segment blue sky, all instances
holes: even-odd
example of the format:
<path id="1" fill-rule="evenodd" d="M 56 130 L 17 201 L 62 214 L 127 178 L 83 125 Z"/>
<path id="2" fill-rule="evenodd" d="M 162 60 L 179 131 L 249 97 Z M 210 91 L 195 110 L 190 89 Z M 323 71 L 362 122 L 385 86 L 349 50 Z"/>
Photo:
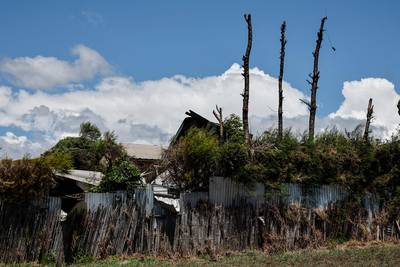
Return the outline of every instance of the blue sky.
<path id="1" fill-rule="evenodd" d="M 321 16 L 328 15 L 327 30 L 330 41 L 326 37 L 321 55 L 321 76 L 319 98 L 323 105 L 320 109 L 321 114 L 332 112 L 342 100 L 341 89 L 343 81 L 373 76 L 386 78 L 396 84 L 400 82 L 399 75 L 395 75 L 400 67 L 400 54 L 399 50 L 400 38 L 397 27 L 400 23 L 398 12 L 400 5 L 399 1 L 300 1 L 250 1 L 206 1 L 120 1 L 116 2 L 104 1 L 3 1 L 0 11 L 0 22 L 3 26 L 0 41 L 2 45 L 1 55 L 10 57 L 44 55 L 55 56 L 66 59 L 70 58 L 69 49 L 76 44 L 84 44 L 100 52 L 121 73 L 132 76 L 139 81 L 181 74 L 196 77 L 201 77 L 221 73 L 234 62 L 240 62 L 245 45 L 246 30 L 242 16 L 246 11 L 252 13 L 254 28 L 254 46 L 251 65 L 256 66 L 276 76 L 278 71 L 279 33 L 279 25 L 285 19 L 288 25 L 287 34 L 288 42 L 287 49 L 286 80 L 307 93 L 309 89 L 305 80 L 312 67 L 312 53 L 315 43 L 315 36 Z M 330 48 L 330 42 L 338 49 L 335 54 Z"/>
<path id="2" fill-rule="evenodd" d="M 306 96 L 309 94 L 309 87 L 305 80 L 312 69 L 312 53 L 321 17 L 328 16 L 327 31 L 321 52 L 320 63 L 321 75 L 318 94 L 319 103 L 318 114 L 322 118 L 338 111 L 345 99 L 342 93 L 344 82 L 358 81 L 364 78 L 381 78 L 390 82 L 391 94 L 398 97 L 400 57 L 399 46 L 400 5 L 398 1 L 339 1 L 137 1 L 2 1 L 0 5 L 0 55 L 2 59 L 49 57 L 72 63 L 78 56 L 71 54 L 71 49 L 80 44 L 98 53 L 110 67 L 105 71 L 104 65 L 93 73 L 72 81 L 75 85 L 73 89 L 67 84 L 54 84 L 53 89 L 44 91 L 10 80 L 10 73 L 3 73 L 0 77 L 0 85 L 8 86 L 15 96 L 25 89 L 41 106 L 39 94 L 59 95 L 72 90 L 93 90 L 108 77 L 125 77 L 137 86 L 150 80 L 157 81 L 180 74 L 188 77 L 204 79 L 224 74 L 235 63 L 240 63 L 246 44 L 246 29 L 243 13 L 251 13 L 253 17 L 254 37 L 251 65 L 276 78 L 279 68 L 279 26 L 283 20 L 287 20 L 287 40 L 285 79 L 294 88 Z M 44 137 L 40 135 L 43 131 L 34 127 L 22 126 L 12 122 L 3 122 L 0 127 L 0 134 L 10 131 L 17 136 L 25 135 L 28 139 L 38 135 L 35 142 Z M 76 110 L 65 107 L 64 110 L 82 112 L 82 107 Z M 166 127 L 150 122 L 151 127 Z M 146 138 L 131 140 L 124 138 L 128 141 L 145 141 Z M 110 124 L 104 123 L 104 128 L 109 128 Z M 49 109 L 59 114 L 60 110 Z M 336 48 L 336 53 L 331 49 L 332 45 Z M 89 110 L 98 113 L 88 105 Z"/>

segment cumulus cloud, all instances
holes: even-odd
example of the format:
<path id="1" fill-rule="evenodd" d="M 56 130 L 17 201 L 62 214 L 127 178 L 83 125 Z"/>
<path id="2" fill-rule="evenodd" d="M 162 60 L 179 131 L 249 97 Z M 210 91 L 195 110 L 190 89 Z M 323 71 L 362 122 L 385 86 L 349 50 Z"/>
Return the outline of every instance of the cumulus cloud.
<path id="1" fill-rule="evenodd" d="M 2 138 L 4 142 L 5 142 L 12 145 L 20 145 L 20 146 L 24 145 L 27 141 L 27 137 L 25 136 L 17 136 L 11 132 L 7 132 L 5 136 L 1 136 L 1 140 Z"/>
<path id="2" fill-rule="evenodd" d="M 223 107 L 225 116 L 233 113 L 240 114 L 241 110 L 243 83 L 240 66 L 234 63 L 223 75 L 200 78 L 192 78 L 179 75 L 154 81 L 136 82 L 131 78 L 119 76 L 107 77 L 102 80 L 93 88 L 49 94 L 43 91 L 28 92 L 23 90 L 10 94 L 4 89 L 5 97 L 2 104 L 5 120 L 0 120 L 0 126 L 6 127 L 11 126 L 18 127 L 26 131 L 34 132 L 49 144 L 68 134 L 76 134 L 82 121 L 91 121 L 95 123 L 103 130 L 115 130 L 121 141 L 166 144 L 175 132 L 184 117 L 187 110 L 192 109 L 212 120 L 212 109 L 216 103 Z M 277 80 L 255 67 L 251 72 L 251 78 L 252 86 L 250 104 L 250 115 L 262 117 L 275 114 L 277 109 Z M 290 118 L 307 114 L 306 107 L 297 100 L 305 97 L 300 91 L 294 88 L 289 83 L 284 83 L 286 101 L 291 103 L 285 110 L 285 117 Z"/>
<path id="3" fill-rule="evenodd" d="M 131 77 L 121 76 L 104 76 L 94 87 L 78 86 L 72 83 L 86 79 L 110 69 L 109 65 L 97 52 L 78 45 L 78 59 L 71 63 L 54 58 L 46 58 L 57 65 L 56 69 L 68 71 L 53 71 L 47 66 L 42 70 L 33 63 L 21 68 L 24 72 L 34 76 L 38 73 L 38 79 L 31 81 L 23 75 L 18 75 L 17 83 L 36 88 L 50 88 L 57 85 L 67 84 L 75 89 L 49 93 L 42 90 L 30 91 L 13 89 L 0 85 L 0 127 L 16 127 L 30 133 L 29 136 L 17 136 L 10 131 L 0 138 L 0 144 L 2 151 L 14 156 L 20 156 L 28 152 L 36 156 L 65 136 L 77 136 L 81 122 L 90 121 L 98 125 L 101 130 L 115 130 L 121 142 L 129 142 L 159 144 L 167 144 L 183 119 L 187 110 L 191 109 L 213 121 L 212 108 L 217 104 L 223 108 L 224 116 L 234 113 L 241 115 L 243 83 L 242 71 L 240 65 L 234 64 L 221 75 L 202 77 L 188 77 L 180 75 L 151 81 L 137 82 Z M 400 97 L 396 92 L 392 83 L 384 79 L 369 78 L 358 81 L 345 82 L 343 88 L 344 101 L 337 111 L 324 118 L 317 118 L 317 132 L 334 126 L 341 130 L 352 130 L 359 124 L 364 123 L 368 98 L 373 97 L 375 106 L 375 119 L 372 125 L 374 134 L 379 137 L 387 137 L 399 123 L 395 103 Z M 277 127 L 278 80 L 257 68 L 252 68 L 250 72 L 251 80 L 250 103 L 250 129 L 255 134 L 259 134 L 271 127 Z M 284 81 L 284 126 L 293 128 L 295 132 L 302 133 L 308 128 L 308 109 L 298 100 L 308 98 L 299 90 Z M 39 57 L 22 59 L 34 61 Z M 0 68 L 4 72 L 4 61 Z M 16 63 L 21 58 L 10 61 Z"/>
<path id="4" fill-rule="evenodd" d="M 337 111 L 329 115 L 329 118 L 333 120 L 340 118 L 344 119 L 359 120 L 365 120 L 367 107 L 369 98 L 373 98 L 374 110 L 374 114 L 373 125 L 378 128 L 384 129 L 380 136 L 386 137 L 390 136 L 400 123 L 400 119 L 397 115 L 397 109 L 396 105 L 400 98 L 399 94 L 395 90 L 394 84 L 385 79 L 379 78 L 366 78 L 358 81 L 354 81 L 344 82 L 344 84 L 342 92 L 345 99 Z"/>
<path id="5" fill-rule="evenodd" d="M 43 149 L 42 144 L 35 142 L 30 141 L 26 136 L 18 136 L 11 132 L 6 132 L 4 136 L 0 136 L 0 146 L 2 151 L 3 156 L 7 156 L 13 158 L 19 158 L 24 155 L 33 154 L 38 155 Z"/>
<path id="6" fill-rule="evenodd" d="M 37 57 L 20 57 L 12 59 L 4 59 L 0 64 L 0 72 L 4 75 L 8 76 L 15 85 L 26 88 L 41 89 L 49 89 L 67 86 L 72 83 L 81 82 L 92 78 L 98 74 L 106 74 L 110 72 L 110 66 L 108 63 L 98 52 L 83 45 L 77 45 L 72 50 L 72 54 L 78 58 L 72 62 L 65 61 L 54 57 L 35 56 Z"/>

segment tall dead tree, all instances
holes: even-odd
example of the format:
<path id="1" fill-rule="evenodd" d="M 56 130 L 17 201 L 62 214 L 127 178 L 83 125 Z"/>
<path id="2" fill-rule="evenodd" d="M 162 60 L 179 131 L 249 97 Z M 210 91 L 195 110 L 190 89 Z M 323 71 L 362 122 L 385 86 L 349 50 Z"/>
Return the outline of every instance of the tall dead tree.
<path id="1" fill-rule="evenodd" d="M 286 27 L 286 22 L 284 21 L 281 26 L 281 36 L 280 40 L 281 44 L 280 55 L 280 64 L 279 81 L 278 85 L 279 89 L 279 96 L 278 117 L 278 140 L 281 141 L 283 136 L 283 88 L 282 88 L 284 69 L 285 48 L 286 43 L 287 43 L 285 35 Z"/>
<path id="2" fill-rule="evenodd" d="M 373 111 L 372 98 L 370 98 L 369 101 L 367 111 L 367 118 L 364 131 L 364 141 L 367 142 L 369 142 L 368 141 L 370 130 L 369 131 L 371 121 L 373 118 Z"/>
<path id="3" fill-rule="evenodd" d="M 399 100 L 397 105 L 398 111 L 399 117 L 400 115 L 400 100 Z"/>
<path id="4" fill-rule="evenodd" d="M 218 107 L 218 105 L 216 105 L 216 110 L 213 110 L 213 113 L 215 117 L 219 123 L 219 127 L 220 133 L 219 132 L 220 138 L 222 141 L 224 137 L 224 123 L 223 119 L 222 108 Z"/>
<path id="5" fill-rule="evenodd" d="M 315 121 L 317 105 L 316 102 L 316 98 L 318 86 L 318 82 L 320 75 L 318 66 L 319 58 L 319 54 L 321 46 L 323 40 L 324 26 L 327 17 L 323 17 L 320 26 L 319 30 L 317 34 L 317 38 L 315 50 L 313 53 L 314 60 L 313 71 L 312 76 L 310 73 L 309 77 L 313 80 L 312 81 L 306 80 L 311 86 L 311 98 L 309 103 L 302 101 L 308 105 L 310 113 L 309 120 L 309 130 L 308 135 L 309 141 L 313 141 L 314 139 Z"/>
<path id="6" fill-rule="evenodd" d="M 245 13 L 244 18 L 247 24 L 248 30 L 248 39 L 247 46 L 245 54 L 242 59 L 243 61 L 243 74 L 242 74 L 244 78 L 244 92 L 241 94 L 243 98 L 242 116 L 243 126 L 244 135 L 246 144 L 250 145 L 250 141 L 249 124 L 248 120 L 249 92 L 250 81 L 249 74 L 249 66 L 250 56 L 252 45 L 252 29 L 251 14 L 246 14 Z"/>

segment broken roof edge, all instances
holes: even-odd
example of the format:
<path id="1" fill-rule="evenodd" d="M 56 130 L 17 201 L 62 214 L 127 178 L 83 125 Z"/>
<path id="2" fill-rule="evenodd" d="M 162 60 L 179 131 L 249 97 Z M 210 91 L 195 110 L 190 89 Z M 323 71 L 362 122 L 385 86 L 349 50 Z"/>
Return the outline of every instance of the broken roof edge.
<path id="1" fill-rule="evenodd" d="M 56 176 L 69 179 L 83 183 L 91 185 L 98 186 L 104 176 L 104 174 L 100 172 L 95 171 L 81 170 L 71 169 L 73 170 L 70 170 L 66 173 L 56 172 Z"/>
<path id="2" fill-rule="evenodd" d="M 190 110 L 184 113 L 188 116 L 183 119 L 183 120 L 175 135 L 173 137 L 171 141 L 171 145 L 172 144 L 176 143 L 178 139 L 182 137 L 190 127 L 192 125 L 186 125 L 192 121 L 197 122 L 198 125 L 195 126 L 198 128 L 206 128 L 211 127 L 209 128 L 215 127 L 215 128 L 219 127 L 219 123 L 213 122 L 209 120 L 197 113 L 192 110 Z"/>
<path id="3" fill-rule="evenodd" d="M 148 144 L 126 143 L 122 143 L 122 145 L 125 149 L 129 157 L 132 157 L 136 159 L 147 160 L 161 160 L 163 151 L 165 148 L 161 145 Z"/>

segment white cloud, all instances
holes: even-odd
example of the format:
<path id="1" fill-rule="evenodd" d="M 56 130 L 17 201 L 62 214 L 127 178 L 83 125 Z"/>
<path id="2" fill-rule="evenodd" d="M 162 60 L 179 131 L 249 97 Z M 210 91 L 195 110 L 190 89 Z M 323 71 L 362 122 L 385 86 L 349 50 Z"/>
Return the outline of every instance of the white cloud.
<path id="1" fill-rule="evenodd" d="M 168 133 L 172 133 L 176 130 L 186 111 L 192 109 L 212 119 L 212 108 L 217 104 L 223 107 L 225 115 L 241 112 L 242 99 L 240 95 L 243 89 L 243 83 L 238 64 L 234 65 L 222 75 L 202 78 L 189 78 L 181 76 L 176 76 L 155 81 L 148 81 L 140 83 L 136 83 L 131 79 L 124 77 L 111 77 L 103 79 L 93 90 L 84 90 L 54 94 L 48 94 L 40 91 L 32 93 L 20 90 L 11 101 L 7 107 L 9 115 L 14 116 L 17 120 L 16 124 L 23 126 L 25 130 L 30 130 L 34 127 L 43 126 L 38 120 L 28 125 L 25 120 L 20 119 L 22 115 L 31 113 L 35 108 L 38 117 L 42 113 L 38 107 L 41 105 L 48 108 L 47 112 L 66 112 L 72 116 L 74 114 L 79 115 L 83 110 L 87 109 L 102 118 L 107 126 L 118 126 L 121 120 L 129 121 L 129 124 L 142 124 L 159 127 Z M 275 113 L 277 102 L 277 80 L 255 68 L 251 72 L 250 115 L 265 116 Z M 305 95 L 285 82 L 285 101 L 292 104 L 286 106 L 285 114 L 288 118 L 307 114 L 306 107 L 297 100 Z"/>
<path id="2" fill-rule="evenodd" d="M 102 131 L 114 129 L 121 142 L 138 142 L 158 144 L 166 144 L 174 133 L 185 116 L 185 112 L 191 109 L 213 121 L 212 110 L 216 103 L 223 108 L 224 117 L 234 113 L 241 115 L 243 83 L 240 65 L 234 64 L 221 75 L 197 78 L 178 75 L 153 81 L 135 82 L 131 77 L 115 76 L 104 77 L 93 89 L 71 84 L 110 69 L 109 65 L 97 52 L 78 45 L 78 59 L 72 63 L 53 58 L 47 58 L 62 70 L 66 69 L 67 73 L 56 71 L 52 72 L 47 64 L 42 71 L 33 63 L 21 69 L 29 69 L 44 81 L 39 82 L 21 78 L 29 76 L 19 75 L 19 83 L 26 83 L 27 87 L 49 88 L 57 84 L 68 84 L 75 89 L 51 94 L 41 90 L 30 92 L 23 90 L 13 91 L 8 87 L 0 86 L 0 127 L 16 126 L 29 133 L 30 137 L 7 134 L 0 138 L 0 144 L 2 151 L 14 156 L 21 156 L 27 152 L 36 155 L 48 148 L 62 137 L 78 134 L 80 122 L 93 121 Z M 399 123 L 395 103 L 400 98 L 394 89 L 394 85 L 385 79 L 368 78 L 360 81 L 345 82 L 343 89 L 344 101 L 337 111 L 324 118 L 317 118 L 317 132 L 333 125 L 342 130 L 351 130 L 364 121 L 369 96 L 374 99 L 376 118 L 372 125 L 375 136 L 387 137 Z M 250 110 L 250 127 L 252 132 L 256 134 L 276 125 L 277 118 L 278 80 L 257 68 L 251 69 Z M 308 119 L 308 109 L 298 100 L 308 98 L 299 90 L 284 81 L 284 127 L 291 127 L 297 132 L 302 133 L 307 129 Z M 35 61 L 38 57 L 25 59 Z"/>
<path id="3" fill-rule="evenodd" d="M 11 132 L 6 132 L 6 134 L 5 136 L 1 136 L 1 140 L 2 138 L 4 142 L 5 142 L 12 145 L 16 145 L 23 146 L 27 141 L 27 137 L 25 136 L 17 136 Z"/>
<path id="4" fill-rule="evenodd" d="M 87 89 L 51 94 L 42 91 L 30 92 L 21 90 L 12 95 L 7 95 L 8 99 L 3 106 L 7 120 L 0 120 L 0 126 L 14 126 L 37 133 L 47 145 L 54 142 L 67 133 L 78 133 L 80 122 L 89 120 L 94 122 L 103 130 L 115 130 L 121 141 L 128 142 L 166 143 L 175 132 L 184 117 L 187 110 L 192 109 L 210 119 L 214 119 L 212 115 L 212 108 L 217 104 L 222 107 L 226 116 L 232 113 L 241 114 L 243 82 L 239 65 L 235 64 L 221 75 L 201 78 L 192 78 L 179 75 L 169 78 L 138 83 L 128 77 L 111 77 L 105 78 L 93 89 Z M 277 108 L 277 80 L 254 67 L 251 71 L 250 116 L 262 116 L 275 115 Z M 297 100 L 305 97 L 300 91 L 292 87 L 288 83 L 284 83 L 285 93 L 285 102 L 292 103 L 285 108 L 285 116 L 289 118 L 307 114 L 306 107 Z"/>
<path id="5" fill-rule="evenodd" d="M 10 87 L 4 86 L 0 86 L 0 109 L 1 109 L 8 104 L 10 99 L 12 95 L 12 91 Z"/>
<path id="6" fill-rule="evenodd" d="M 78 58 L 72 62 L 65 61 L 54 57 L 35 56 L 37 57 L 22 57 L 11 59 L 4 59 L 0 64 L 0 72 L 8 76 L 14 84 L 25 88 L 44 89 L 51 89 L 57 87 L 62 87 L 70 85 L 68 84 L 84 81 L 92 78 L 98 74 L 106 74 L 110 72 L 110 66 L 107 62 L 98 52 L 83 45 L 77 45 L 72 50 L 72 54 Z"/>
<path id="7" fill-rule="evenodd" d="M 382 133 L 383 137 L 389 137 L 398 126 L 400 122 L 400 118 L 397 114 L 397 109 L 396 105 L 400 98 L 399 94 L 394 90 L 394 84 L 385 79 L 379 78 L 366 78 L 359 81 L 344 82 L 344 84 L 342 92 L 345 99 L 337 111 L 329 115 L 329 118 L 333 119 L 337 118 L 350 119 L 365 120 L 369 98 L 373 98 L 374 110 L 374 114 L 373 125 L 376 127 L 384 127 L 386 130 Z"/>
<path id="8" fill-rule="evenodd" d="M 48 147 L 49 143 L 48 145 L 43 139 L 41 143 L 37 142 L 33 142 L 29 140 L 27 136 L 18 136 L 11 132 L 6 132 L 5 136 L 0 136 L 0 145 L 2 156 L 5 156 L 13 158 L 20 158 L 25 155 L 37 155 L 43 152 L 44 148 Z"/>

